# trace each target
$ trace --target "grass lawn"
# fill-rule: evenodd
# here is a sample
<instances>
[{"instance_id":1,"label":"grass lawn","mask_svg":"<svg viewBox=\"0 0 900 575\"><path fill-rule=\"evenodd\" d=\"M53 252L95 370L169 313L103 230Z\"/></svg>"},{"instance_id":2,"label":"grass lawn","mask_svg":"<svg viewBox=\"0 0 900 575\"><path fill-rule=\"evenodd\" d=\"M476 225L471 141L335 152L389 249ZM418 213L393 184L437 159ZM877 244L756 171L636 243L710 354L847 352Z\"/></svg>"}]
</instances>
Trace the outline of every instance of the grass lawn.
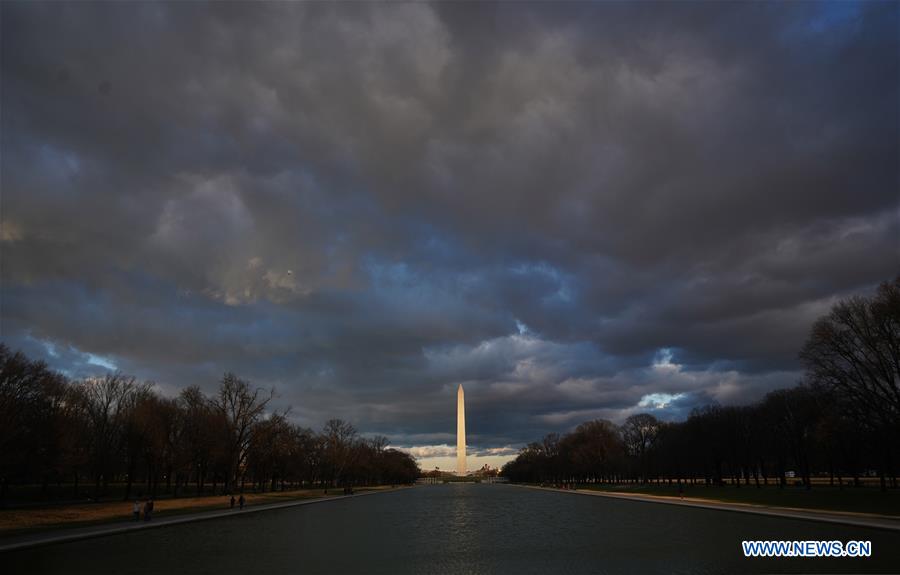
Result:
<instances>
[{"instance_id":1,"label":"grass lawn","mask_svg":"<svg viewBox=\"0 0 900 575\"><path fill-rule=\"evenodd\" d=\"M132 518L133 501L85 503L58 505L35 508L0 510L0 537L16 535L42 530L126 521ZM229 508L230 496L189 497L172 499L157 499L154 503L154 518L197 512ZM244 493L246 506L315 498L333 497L344 494L341 488L332 488L325 496L322 489L308 489L279 492L255 493ZM355 492L390 489L389 486L356 488Z\"/></svg>"},{"instance_id":2,"label":"grass lawn","mask_svg":"<svg viewBox=\"0 0 900 575\"><path fill-rule=\"evenodd\" d=\"M687 498L691 498L779 507L879 514L900 516L900 491L896 490L881 491L877 487L845 488L841 490L835 487L823 486L815 486L809 491L796 487L787 487L780 489L776 486L756 488L752 485L738 488L730 485L726 486L707 487L702 485L685 485L683 495ZM679 497L678 486L634 485L604 486L594 485L582 485L578 488L612 492Z\"/></svg>"}]
</instances>

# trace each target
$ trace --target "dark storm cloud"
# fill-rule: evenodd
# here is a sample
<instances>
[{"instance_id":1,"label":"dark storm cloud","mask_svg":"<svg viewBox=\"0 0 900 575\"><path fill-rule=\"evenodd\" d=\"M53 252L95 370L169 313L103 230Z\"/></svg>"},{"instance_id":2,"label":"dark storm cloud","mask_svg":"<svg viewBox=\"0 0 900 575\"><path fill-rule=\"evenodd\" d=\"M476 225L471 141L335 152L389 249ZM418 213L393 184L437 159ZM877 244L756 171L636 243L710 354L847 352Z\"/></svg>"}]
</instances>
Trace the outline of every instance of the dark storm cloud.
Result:
<instances>
[{"instance_id":1,"label":"dark storm cloud","mask_svg":"<svg viewBox=\"0 0 900 575\"><path fill-rule=\"evenodd\" d=\"M617 419L645 410L676 419L700 403L749 401L800 378L796 354L811 324L838 297L866 291L898 271L898 8L892 3L755 3L730 4L571 3L425 4L223 3L4 3L2 7L2 340L78 377L115 367L157 382L168 394L195 382L210 390L225 369L276 388L299 422L315 426L336 415L405 446L452 444L455 387L463 382L469 403L470 440L478 448L511 446L596 416Z\"/></svg>"}]
</instances>

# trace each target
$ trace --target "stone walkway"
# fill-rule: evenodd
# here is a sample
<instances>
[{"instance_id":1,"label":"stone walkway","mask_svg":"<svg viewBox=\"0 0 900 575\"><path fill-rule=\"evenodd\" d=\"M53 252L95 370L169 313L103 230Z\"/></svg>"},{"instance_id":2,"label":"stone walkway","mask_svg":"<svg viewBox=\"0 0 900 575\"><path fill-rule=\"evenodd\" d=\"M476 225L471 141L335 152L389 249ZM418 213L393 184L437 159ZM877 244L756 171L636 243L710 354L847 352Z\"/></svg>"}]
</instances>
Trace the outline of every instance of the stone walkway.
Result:
<instances>
[{"instance_id":1,"label":"stone walkway","mask_svg":"<svg viewBox=\"0 0 900 575\"><path fill-rule=\"evenodd\" d=\"M328 496L317 498L249 506L242 509L226 509L158 517L148 522L140 521L126 521L73 528L65 528L0 538L0 553L30 547L71 541L146 529L150 529L183 523L222 518L257 512L280 509L376 494L392 492L399 489L361 492L353 495Z\"/></svg>"},{"instance_id":2,"label":"stone walkway","mask_svg":"<svg viewBox=\"0 0 900 575\"><path fill-rule=\"evenodd\" d=\"M577 495L585 495L644 502L676 505L699 508L773 516L804 520L842 524L900 531L900 517L895 516L848 512L775 507L751 504L724 502L704 499L609 492L579 489L573 490L521 485L514 486Z\"/></svg>"}]
</instances>

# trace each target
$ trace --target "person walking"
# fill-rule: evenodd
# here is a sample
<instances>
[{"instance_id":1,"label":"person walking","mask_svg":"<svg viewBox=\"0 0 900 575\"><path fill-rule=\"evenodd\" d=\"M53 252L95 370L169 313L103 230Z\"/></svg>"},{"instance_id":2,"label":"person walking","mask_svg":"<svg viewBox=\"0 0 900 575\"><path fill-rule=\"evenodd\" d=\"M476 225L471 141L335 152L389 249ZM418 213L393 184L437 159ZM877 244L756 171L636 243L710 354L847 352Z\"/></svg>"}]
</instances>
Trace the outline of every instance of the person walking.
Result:
<instances>
[{"instance_id":1,"label":"person walking","mask_svg":"<svg viewBox=\"0 0 900 575\"><path fill-rule=\"evenodd\" d=\"M243 494L241 494L239 498L239 505L240 509L243 509L245 503L245 499Z\"/></svg>"},{"instance_id":2,"label":"person walking","mask_svg":"<svg viewBox=\"0 0 900 575\"><path fill-rule=\"evenodd\" d=\"M151 505L149 497L144 503L143 508L143 513L144 521L149 521L151 516L152 510Z\"/></svg>"},{"instance_id":3,"label":"person walking","mask_svg":"<svg viewBox=\"0 0 900 575\"><path fill-rule=\"evenodd\" d=\"M235 506L236 499L235 498L233 495L231 495L230 500L230 507L232 510Z\"/></svg>"},{"instance_id":4,"label":"person walking","mask_svg":"<svg viewBox=\"0 0 900 575\"><path fill-rule=\"evenodd\" d=\"M140 503L138 499L135 499L133 506L133 520L135 521L139 521L140 519L141 511L141 507Z\"/></svg>"}]
</instances>

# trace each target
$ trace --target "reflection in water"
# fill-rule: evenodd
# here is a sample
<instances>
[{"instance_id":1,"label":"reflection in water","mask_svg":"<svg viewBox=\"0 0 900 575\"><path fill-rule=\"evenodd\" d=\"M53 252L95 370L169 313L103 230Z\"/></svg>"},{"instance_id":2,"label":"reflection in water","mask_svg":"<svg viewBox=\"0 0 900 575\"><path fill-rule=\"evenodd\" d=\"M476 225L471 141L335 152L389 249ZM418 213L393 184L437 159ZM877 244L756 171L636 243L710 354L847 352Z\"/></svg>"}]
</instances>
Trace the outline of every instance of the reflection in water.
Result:
<instances>
[{"instance_id":1,"label":"reflection in water","mask_svg":"<svg viewBox=\"0 0 900 575\"><path fill-rule=\"evenodd\" d=\"M538 491L503 485L450 484L423 487L294 508L195 523L4 554L4 573L263 573L267 575L321 573L447 574L566 573L638 573L889 572L900 564L900 552L893 532L733 513ZM786 560L744 559L739 548L741 539L871 539L874 555L871 559Z\"/></svg>"}]
</instances>

